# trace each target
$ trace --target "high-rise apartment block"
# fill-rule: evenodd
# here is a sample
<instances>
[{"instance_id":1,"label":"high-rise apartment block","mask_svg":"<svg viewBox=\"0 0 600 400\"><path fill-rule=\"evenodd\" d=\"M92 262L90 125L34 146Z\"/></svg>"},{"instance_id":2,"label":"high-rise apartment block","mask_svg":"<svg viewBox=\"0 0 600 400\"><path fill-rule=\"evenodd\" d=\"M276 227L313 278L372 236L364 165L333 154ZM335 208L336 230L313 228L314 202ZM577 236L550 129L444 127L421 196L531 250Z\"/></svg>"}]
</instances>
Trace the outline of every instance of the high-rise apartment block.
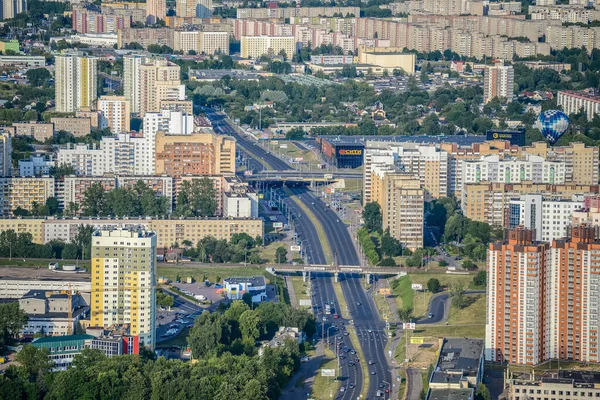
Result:
<instances>
[{"instance_id":1,"label":"high-rise apartment block","mask_svg":"<svg viewBox=\"0 0 600 400\"><path fill-rule=\"evenodd\" d=\"M521 228L509 231L507 242L490 244L487 261L488 267L486 341L486 359L496 361L505 361L510 363L535 365L544 360L546 312L547 302L544 286L548 271L546 267L549 254L549 244L534 242L532 230Z\"/></svg>"},{"instance_id":2,"label":"high-rise apartment block","mask_svg":"<svg viewBox=\"0 0 600 400\"><path fill-rule=\"evenodd\" d=\"M263 55L275 56L284 53L289 60L296 52L296 40L294 36L242 36L240 43L240 54L242 58L257 59Z\"/></svg>"},{"instance_id":3,"label":"high-rise apartment block","mask_svg":"<svg viewBox=\"0 0 600 400\"><path fill-rule=\"evenodd\" d=\"M12 157L11 159L12 152L11 137L8 132L0 131L0 177L11 176L12 172Z\"/></svg>"},{"instance_id":4,"label":"high-rise apartment block","mask_svg":"<svg viewBox=\"0 0 600 400\"><path fill-rule=\"evenodd\" d=\"M2 12L0 20L12 19L18 14L27 11L27 0L2 0L2 7L1 12Z\"/></svg>"},{"instance_id":5,"label":"high-rise apartment block","mask_svg":"<svg viewBox=\"0 0 600 400\"><path fill-rule=\"evenodd\" d=\"M109 128L113 134L117 134L127 132L130 130L130 113L131 115L130 102L123 96L101 96L98 101L98 108L101 112L101 117L102 119L101 126Z\"/></svg>"},{"instance_id":6,"label":"high-rise apartment block","mask_svg":"<svg viewBox=\"0 0 600 400\"><path fill-rule=\"evenodd\" d=\"M186 18L208 18L212 15L213 7L212 0L176 0L176 13L177 17Z\"/></svg>"},{"instance_id":7,"label":"high-rise apartment block","mask_svg":"<svg viewBox=\"0 0 600 400\"><path fill-rule=\"evenodd\" d=\"M139 54L123 55L123 73L124 77L123 81L124 87L124 96L130 103L131 113L139 113L140 93L141 88L140 77L140 66L149 61L149 57Z\"/></svg>"},{"instance_id":8,"label":"high-rise apartment block","mask_svg":"<svg viewBox=\"0 0 600 400\"><path fill-rule=\"evenodd\" d=\"M150 24L156 24L160 20L165 20L166 16L166 4L165 0L148 0L146 3L146 22Z\"/></svg>"},{"instance_id":9,"label":"high-rise apartment block","mask_svg":"<svg viewBox=\"0 0 600 400\"><path fill-rule=\"evenodd\" d=\"M116 229L96 231L92 236L91 272L92 276L91 315L91 326L108 327L128 324L130 335L139 337L140 343L153 351L156 341L155 332L156 310L156 260L157 238L154 232L135 230Z\"/></svg>"},{"instance_id":10,"label":"high-rise apartment block","mask_svg":"<svg viewBox=\"0 0 600 400\"><path fill-rule=\"evenodd\" d=\"M196 15L194 15L198 18L209 18L212 16L213 10L213 1L211 0L196 0Z\"/></svg>"},{"instance_id":11,"label":"high-rise apartment block","mask_svg":"<svg viewBox=\"0 0 600 400\"><path fill-rule=\"evenodd\" d=\"M555 240L552 244L535 242L534 231L520 227L509 232L508 242L491 244L488 255L488 279L487 292L488 296L486 334L486 359L519 364L535 365L550 359L561 359L597 363L600 359L598 348L598 333L600 326L600 292L598 288L600 281L600 244L597 227L574 226L566 239Z\"/></svg>"},{"instance_id":12,"label":"high-rise apartment block","mask_svg":"<svg viewBox=\"0 0 600 400\"><path fill-rule=\"evenodd\" d=\"M400 241L402 245L412 250L423 247L424 211L424 191L418 176L401 172L396 166L379 164L374 166L371 173L372 189L371 199L380 205L381 209L384 230L389 229L390 235Z\"/></svg>"},{"instance_id":13,"label":"high-rise apartment block","mask_svg":"<svg viewBox=\"0 0 600 400\"><path fill-rule=\"evenodd\" d=\"M197 133L190 135L169 135L159 131L156 137L155 173L176 177L189 174L194 175L229 174L235 174L235 164L236 146L235 141L232 137L206 133Z\"/></svg>"},{"instance_id":14,"label":"high-rise apartment block","mask_svg":"<svg viewBox=\"0 0 600 400\"><path fill-rule=\"evenodd\" d=\"M484 74L484 102L487 103L494 98L504 98L509 102L513 100L514 84L514 70L513 66L496 65L486 67Z\"/></svg>"},{"instance_id":15,"label":"high-rise apartment block","mask_svg":"<svg viewBox=\"0 0 600 400\"><path fill-rule=\"evenodd\" d=\"M418 177L425 192L425 201L430 201L448 195L448 153L434 146L421 145L410 143L368 141L365 147L364 173L365 179L363 183L366 202L370 201L370 177L366 179L366 174L371 172L372 165L379 163L396 165L402 172L414 175Z\"/></svg>"},{"instance_id":16,"label":"high-rise apartment block","mask_svg":"<svg viewBox=\"0 0 600 400\"><path fill-rule=\"evenodd\" d=\"M162 100L185 100L185 86L180 84L180 66L163 59L156 59L149 62L144 63L139 66L139 76L138 81L140 86L139 95L139 114L143 117L146 112L156 112L160 111L159 107Z\"/></svg>"},{"instance_id":17,"label":"high-rise apartment block","mask_svg":"<svg viewBox=\"0 0 600 400\"><path fill-rule=\"evenodd\" d=\"M74 112L82 108L92 107L97 99L97 57L83 56L83 53L68 53L55 56L55 61L56 66L55 75L55 100L57 112Z\"/></svg>"}]
</instances>

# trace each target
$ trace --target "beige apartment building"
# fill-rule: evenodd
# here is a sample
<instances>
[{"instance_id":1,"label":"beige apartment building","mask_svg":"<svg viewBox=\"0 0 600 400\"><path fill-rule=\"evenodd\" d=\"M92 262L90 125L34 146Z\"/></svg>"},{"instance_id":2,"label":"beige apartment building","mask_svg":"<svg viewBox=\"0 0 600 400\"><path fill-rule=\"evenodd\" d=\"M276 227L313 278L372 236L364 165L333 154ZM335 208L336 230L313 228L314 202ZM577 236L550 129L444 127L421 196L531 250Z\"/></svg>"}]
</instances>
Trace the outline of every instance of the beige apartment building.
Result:
<instances>
[{"instance_id":1,"label":"beige apartment building","mask_svg":"<svg viewBox=\"0 0 600 400\"><path fill-rule=\"evenodd\" d=\"M139 105L139 113L141 117L147 112L158 112L159 100L166 100L168 99L160 96L172 95L172 90L178 93L176 97L167 100L183 100L179 95L183 86L180 83L180 67L164 59L158 59L143 63L139 67Z\"/></svg>"},{"instance_id":2,"label":"beige apartment building","mask_svg":"<svg viewBox=\"0 0 600 400\"><path fill-rule=\"evenodd\" d=\"M43 228L45 219L13 218L0 218L0 232L10 230L14 230L17 234L24 233L31 233L33 243L40 244L47 243L44 239Z\"/></svg>"},{"instance_id":3,"label":"beige apartment building","mask_svg":"<svg viewBox=\"0 0 600 400\"><path fill-rule=\"evenodd\" d=\"M150 24L154 24L158 22L158 20L165 20L166 16L166 0L148 0L146 3L146 22Z\"/></svg>"},{"instance_id":4,"label":"beige apartment building","mask_svg":"<svg viewBox=\"0 0 600 400\"><path fill-rule=\"evenodd\" d=\"M372 176L372 201L376 201L380 206L382 211L383 229L389 229L390 235L400 241L402 245L412 250L423 247L424 211L424 192L418 177L411 174L403 173L396 167L388 165L378 165L373 167Z\"/></svg>"},{"instance_id":5,"label":"beige apartment building","mask_svg":"<svg viewBox=\"0 0 600 400\"><path fill-rule=\"evenodd\" d=\"M34 203L40 204L45 204L47 198L55 196L55 191L54 178L48 177L22 177L18 178L4 177L0 177L0 199L2 199L2 215L7 216L12 215L12 212L19 207L26 210L31 210Z\"/></svg>"},{"instance_id":6,"label":"beige apartment building","mask_svg":"<svg viewBox=\"0 0 600 400\"><path fill-rule=\"evenodd\" d=\"M89 118L90 120L90 124L92 128L99 128L100 112L94 109L88 108L81 108L80 110L76 111L75 116L77 118Z\"/></svg>"},{"instance_id":7,"label":"beige apartment building","mask_svg":"<svg viewBox=\"0 0 600 400\"><path fill-rule=\"evenodd\" d=\"M229 55L229 33L220 31L211 31L209 32L200 32L198 39L198 53L201 54L211 55L216 54L222 54Z\"/></svg>"},{"instance_id":8,"label":"beige apartment building","mask_svg":"<svg viewBox=\"0 0 600 400\"><path fill-rule=\"evenodd\" d=\"M579 142L570 143L568 146L556 147L549 146L546 142L535 142L531 146L522 148L522 152L531 155L536 155L548 160L559 161L563 161L566 166L565 182L581 185L597 185L599 182L599 170L600 166L599 159L599 148L594 146L587 146L583 143Z\"/></svg>"},{"instance_id":9,"label":"beige apartment building","mask_svg":"<svg viewBox=\"0 0 600 400\"><path fill-rule=\"evenodd\" d=\"M181 112L189 115L193 115L193 100L159 100L159 110L166 110L174 112Z\"/></svg>"},{"instance_id":10,"label":"beige apartment building","mask_svg":"<svg viewBox=\"0 0 600 400\"><path fill-rule=\"evenodd\" d=\"M52 123L24 122L20 122L18 123L13 123L12 125L15 129L15 136L26 136L33 137L37 141L43 142L48 139L52 138L54 133L54 126Z\"/></svg>"},{"instance_id":11,"label":"beige apartment building","mask_svg":"<svg viewBox=\"0 0 600 400\"><path fill-rule=\"evenodd\" d=\"M91 133L92 123L92 118L88 117L52 117L51 122L54 126L54 131L63 131L71 133L75 137L80 137L88 135ZM95 127L98 127L97 122Z\"/></svg>"},{"instance_id":12,"label":"beige apartment building","mask_svg":"<svg viewBox=\"0 0 600 400\"><path fill-rule=\"evenodd\" d=\"M173 50L178 51L182 51L186 54L191 50L198 53L200 31L180 31L178 30L174 32L173 41ZM180 3L178 0L177 5L178 9Z\"/></svg>"},{"instance_id":13,"label":"beige apartment building","mask_svg":"<svg viewBox=\"0 0 600 400\"><path fill-rule=\"evenodd\" d=\"M532 194L552 195L553 198L562 199L570 199L575 195L598 194L599 190L599 185L589 185L567 184L562 185L540 184L534 184L530 182L525 182L513 184L482 182L463 185L461 207L464 215L469 218L476 221L484 222L492 226L505 226L508 213L508 209L511 199L517 198L521 195Z\"/></svg>"},{"instance_id":14,"label":"beige apartment building","mask_svg":"<svg viewBox=\"0 0 600 400\"><path fill-rule=\"evenodd\" d=\"M110 129L113 134L126 133L130 131L130 119L131 111L130 102L123 96L101 96L98 101L98 108L101 112L102 121L101 125Z\"/></svg>"},{"instance_id":15,"label":"beige apartment building","mask_svg":"<svg viewBox=\"0 0 600 400\"><path fill-rule=\"evenodd\" d=\"M294 36L242 36L240 43L241 49L240 54L242 58L257 59L263 55L276 56L283 52L285 52L287 58L291 59L296 52L296 40Z\"/></svg>"},{"instance_id":16,"label":"beige apartment building","mask_svg":"<svg viewBox=\"0 0 600 400\"><path fill-rule=\"evenodd\" d=\"M384 68L389 72L391 72L395 69L400 69L409 74L414 74L416 59L416 55L412 53L404 53L402 49L398 48L380 47L367 47L364 45L360 45L358 49L358 63L374 65Z\"/></svg>"},{"instance_id":17,"label":"beige apartment building","mask_svg":"<svg viewBox=\"0 0 600 400\"><path fill-rule=\"evenodd\" d=\"M157 132L156 141L155 174L164 174L174 177L189 175L235 174L235 165L236 143L232 137L219 135L212 133L196 133L189 135L167 135L163 132Z\"/></svg>"}]
</instances>

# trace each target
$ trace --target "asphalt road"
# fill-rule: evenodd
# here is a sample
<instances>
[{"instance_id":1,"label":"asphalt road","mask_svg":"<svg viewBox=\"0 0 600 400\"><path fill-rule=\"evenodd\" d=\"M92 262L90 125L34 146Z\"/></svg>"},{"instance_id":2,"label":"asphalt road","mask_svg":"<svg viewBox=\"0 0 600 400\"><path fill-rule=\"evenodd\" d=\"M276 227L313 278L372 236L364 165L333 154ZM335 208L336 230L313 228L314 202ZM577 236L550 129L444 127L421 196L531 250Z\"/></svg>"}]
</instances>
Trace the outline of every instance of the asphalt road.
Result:
<instances>
[{"instance_id":1,"label":"asphalt road","mask_svg":"<svg viewBox=\"0 0 600 400\"><path fill-rule=\"evenodd\" d=\"M293 168L277 157L260 146L256 142L241 135L227 122L226 117L223 113L220 113L213 109L208 107L203 107L202 109L206 114L207 118L211 121L214 131L218 134L228 135L232 136L236 139L238 147L238 152L244 150L251 153L259 159L264 159L273 169L282 171L285 170L292 170ZM259 171L263 169L262 164L256 160L249 159L253 169Z\"/></svg>"},{"instance_id":2,"label":"asphalt road","mask_svg":"<svg viewBox=\"0 0 600 400\"><path fill-rule=\"evenodd\" d=\"M368 366L368 372L371 376L367 398L375 397L377 391L386 389L392 378L385 355L385 347L388 339L385 334L385 324L379 318L377 309L371 296L367 295L361 284L361 280L359 274L340 274L339 278L345 298L359 338L366 362L373 361L373 365ZM292 191L300 201L313 212L322 225L325 235L328 239L334 258L334 262L340 265L360 265L360 260L347 228L336 213L332 210L321 200L317 198L305 188L291 188Z\"/></svg>"},{"instance_id":3,"label":"asphalt road","mask_svg":"<svg viewBox=\"0 0 600 400\"><path fill-rule=\"evenodd\" d=\"M176 337L186 325L193 325L195 317L183 317L189 322L186 324L172 322L165 324L164 320L159 318L158 321L164 324L158 327L155 334L157 343ZM172 312L177 312L186 315L191 315L196 313L200 313L205 309L189 301L175 292L168 290L164 290L174 298L174 306L171 308ZM178 333L175 335L167 337L161 336L166 333L171 325L177 325ZM158 316L166 314L159 311L157 311Z\"/></svg>"},{"instance_id":4,"label":"asphalt road","mask_svg":"<svg viewBox=\"0 0 600 400\"><path fill-rule=\"evenodd\" d=\"M413 368L409 368L407 370L408 380L407 378L408 386L408 391L407 400L420 400L420 395L423 389L421 370Z\"/></svg>"},{"instance_id":5,"label":"asphalt road","mask_svg":"<svg viewBox=\"0 0 600 400\"><path fill-rule=\"evenodd\" d=\"M432 318L425 317L415 322L418 324L436 324L441 323L447 320L450 308L449 293L443 293L433 297L430 301L428 313L434 314ZM484 290L468 290L464 292L467 294L484 294L487 292Z\"/></svg>"}]
</instances>

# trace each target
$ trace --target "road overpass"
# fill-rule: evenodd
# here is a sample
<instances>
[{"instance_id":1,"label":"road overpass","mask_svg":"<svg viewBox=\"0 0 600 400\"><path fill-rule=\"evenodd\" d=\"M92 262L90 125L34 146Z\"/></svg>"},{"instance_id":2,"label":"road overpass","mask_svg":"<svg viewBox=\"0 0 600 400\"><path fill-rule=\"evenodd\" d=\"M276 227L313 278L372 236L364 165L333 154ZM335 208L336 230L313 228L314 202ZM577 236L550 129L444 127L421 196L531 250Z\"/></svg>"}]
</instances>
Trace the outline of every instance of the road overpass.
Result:
<instances>
[{"instance_id":1,"label":"road overpass","mask_svg":"<svg viewBox=\"0 0 600 400\"><path fill-rule=\"evenodd\" d=\"M272 265L268 265L265 269L269 272L274 274L279 273L296 273L301 272L305 281L310 279L310 272L329 273L333 274L336 282L337 282L338 274L343 273L354 273L365 274L369 280L370 275L395 275L402 276L407 274L407 270L399 267L385 267L348 265L306 264L299 264L295 265L285 264L276 264Z\"/></svg>"},{"instance_id":2,"label":"road overpass","mask_svg":"<svg viewBox=\"0 0 600 400\"><path fill-rule=\"evenodd\" d=\"M291 171L287 170L283 171L266 170L257 172L250 176L245 176L245 179L252 181L258 181L281 182L285 181L302 182L330 182L342 179L362 179L363 175L360 173L343 171L330 173L316 172Z\"/></svg>"}]
</instances>

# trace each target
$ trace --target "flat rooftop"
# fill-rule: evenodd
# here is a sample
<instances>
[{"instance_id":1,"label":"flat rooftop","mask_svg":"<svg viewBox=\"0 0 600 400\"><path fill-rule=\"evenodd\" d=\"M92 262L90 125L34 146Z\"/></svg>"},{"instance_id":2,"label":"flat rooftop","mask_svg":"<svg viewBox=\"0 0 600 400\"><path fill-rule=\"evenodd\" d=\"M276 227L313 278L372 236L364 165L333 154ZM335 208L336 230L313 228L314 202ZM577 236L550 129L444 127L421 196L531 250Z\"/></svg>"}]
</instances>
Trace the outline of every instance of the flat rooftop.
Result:
<instances>
[{"instance_id":1,"label":"flat rooftop","mask_svg":"<svg viewBox=\"0 0 600 400\"><path fill-rule=\"evenodd\" d=\"M71 273L67 272L56 272L58 271L48 269L47 264L39 263L41 264L39 268L27 267L18 268L4 267L0 267L0 280L23 280L34 281L38 280L45 281L77 281L88 282L92 279L90 273L86 272Z\"/></svg>"},{"instance_id":2,"label":"flat rooftop","mask_svg":"<svg viewBox=\"0 0 600 400\"><path fill-rule=\"evenodd\" d=\"M473 400L473 389L431 389L429 393L428 400Z\"/></svg>"},{"instance_id":3,"label":"flat rooftop","mask_svg":"<svg viewBox=\"0 0 600 400\"><path fill-rule=\"evenodd\" d=\"M558 374L559 378L564 379L571 379L578 383L600 383L600 372L594 371L584 371L564 370L560 370Z\"/></svg>"},{"instance_id":4,"label":"flat rooftop","mask_svg":"<svg viewBox=\"0 0 600 400\"><path fill-rule=\"evenodd\" d=\"M457 338L449 338L444 341L442 349L440 351L440 360L438 366L441 371L456 370L463 370L466 375L470 372L475 374L478 370L481 356L483 351L484 341L479 339Z\"/></svg>"},{"instance_id":5,"label":"flat rooftop","mask_svg":"<svg viewBox=\"0 0 600 400\"><path fill-rule=\"evenodd\" d=\"M229 277L223 280L226 282L230 284L235 284L250 283L252 287L253 286L257 287L262 286L266 286L265 276L255 276L251 277Z\"/></svg>"},{"instance_id":6,"label":"flat rooftop","mask_svg":"<svg viewBox=\"0 0 600 400\"><path fill-rule=\"evenodd\" d=\"M352 142L381 141L404 143L432 144L453 143L470 146L474 143L484 143L487 139L485 135L471 135L467 136L461 135L451 135L445 136L441 135L437 136L338 136L331 135L327 136L321 136L319 137L329 141L339 137L339 141Z\"/></svg>"}]
</instances>

